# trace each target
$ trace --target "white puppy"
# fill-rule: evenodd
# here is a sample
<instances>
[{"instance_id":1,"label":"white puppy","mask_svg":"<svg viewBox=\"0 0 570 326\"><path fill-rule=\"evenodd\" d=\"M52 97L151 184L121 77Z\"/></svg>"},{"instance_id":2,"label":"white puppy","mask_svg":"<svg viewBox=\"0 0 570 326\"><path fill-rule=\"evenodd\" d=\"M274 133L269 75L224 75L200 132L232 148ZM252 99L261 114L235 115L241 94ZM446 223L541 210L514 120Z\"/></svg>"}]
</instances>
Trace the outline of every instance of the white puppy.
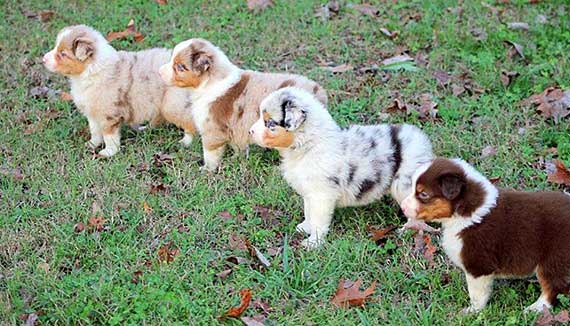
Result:
<instances>
[{"instance_id":1,"label":"white puppy","mask_svg":"<svg viewBox=\"0 0 570 326\"><path fill-rule=\"evenodd\" d=\"M195 133L191 112L191 100L189 91L173 87L169 87L163 82L158 74L159 67L169 61L172 50L158 48L136 52L116 51L100 33L87 25L68 26L61 30L57 37L55 48L44 55L43 62L48 70L61 74L69 78L71 86L71 93L74 102L83 115L88 119L91 136L88 147L96 148L104 142L105 148L98 153L106 158L117 153L120 148L120 127L123 122L133 126L149 121L152 127L166 120L185 130L185 136L180 142L189 146Z\"/></svg>"},{"instance_id":2,"label":"white puppy","mask_svg":"<svg viewBox=\"0 0 570 326\"><path fill-rule=\"evenodd\" d=\"M389 125L351 126L347 129L340 128L323 105L311 94L299 88L287 87L274 92L264 99L260 106L260 119L250 128L250 134L254 142L263 147L275 148L279 151L282 161L281 167L284 177L291 186L303 197L305 220L297 226L298 230L306 232L311 236L303 242L306 247L317 247L324 239L329 229L335 207L365 205L380 199L391 187L391 194L399 204L412 190L412 176L417 167L433 160L431 143L424 133L413 125Z\"/></svg>"}]
</instances>

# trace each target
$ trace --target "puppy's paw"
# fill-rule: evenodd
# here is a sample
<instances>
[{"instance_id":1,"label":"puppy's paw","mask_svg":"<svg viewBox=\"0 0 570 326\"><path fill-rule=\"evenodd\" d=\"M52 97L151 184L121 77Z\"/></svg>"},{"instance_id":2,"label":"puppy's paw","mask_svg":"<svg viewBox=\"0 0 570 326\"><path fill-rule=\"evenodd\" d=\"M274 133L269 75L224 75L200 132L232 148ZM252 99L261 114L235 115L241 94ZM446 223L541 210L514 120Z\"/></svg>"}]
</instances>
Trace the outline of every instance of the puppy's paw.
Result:
<instances>
[{"instance_id":1,"label":"puppy's paw","mask_svg":"<svg viewBox=\"0 0 570 326\"><path fill-rule=\"evenodd\" d=\"M110 148L106 147L105 149L101 150L98 154L99 156L108 158L114 155L118 152L118 149Z\"/></svg>"},{"instance_id":2,"label":"puppy's paw","mask_svg":"<svg viewBox=\"0 0 570 326\"><path fill-rule=\"evenodd\" d=\"M548 310L552 307L544 302L537 301L531 305L525 308L524 311L525 314L534 313L541 313L545 310L544 309Z\"/></svg>"},{"instance_id":3,"label":"puppy's paw","mask_svg":"<svg viewBox=\"0 0 570 326\"><path fill-rule=\"evenodd\" d=\"M301 223L300 223L296 226L296 230L297 232L301 232L306 234L310 234L311 232L310 223L306 220L305 220Z\"/></svg>"},{"instance_id":4,"label":"puppy's paw","mask_svg":"<svg viewBox=\"0 0 570 326\"><path fill-rule=\"evenodd\" d=\"M89 149L89 150L93 150L100 146L101 144L101 142L97 142L92 140L90 140L85 143L85 147Z\"/></svg>"},{"instance_id":5,"label":"puppy's paw","mask_svg":"<svg viewBox=\"0 0 570 326\"><path fill-rule=\"evenodd\" d=\"M305 239L301 242L301 244L305 249L309 250L313 250L318 248L324 244L324 241L325 240L316 238L317 237L310 236L309 238Z\"/></svg>"},{"instance_id":6,"label":"puppy's paw","mask_svg":"<svg viewBox=\"0 0 570 326\"><path fill-rule=\"evenodd\" d=\"M192 143L193 139L193 137L191 135L187 134L186 133L180 141L179 139L179 143L183 146L186 147L190 147Z\"/></svg>"},{"instance_id":7,"label":"puppy's paw","mask_svg":"<svg viewBox=\"0 0 570 326\"><path fill-rule=\"evenodd\" d=\"M481 308L477 308L471 305L471 306L464 308L461 310L461 314L465 315L477 313L481 311Z\"/></svg>"},{"instance_id":8,"label":"puppy's paw","mask_svg":"<svg viewBox=\"0 0 570 326\"><path fill-rule=\"evenodd\" d=\"M201 165L199 169L201 173L208 174L208 175L210 174L217 173L219 169L217 166L215 166Z\"/></svg>"}]
</instances>

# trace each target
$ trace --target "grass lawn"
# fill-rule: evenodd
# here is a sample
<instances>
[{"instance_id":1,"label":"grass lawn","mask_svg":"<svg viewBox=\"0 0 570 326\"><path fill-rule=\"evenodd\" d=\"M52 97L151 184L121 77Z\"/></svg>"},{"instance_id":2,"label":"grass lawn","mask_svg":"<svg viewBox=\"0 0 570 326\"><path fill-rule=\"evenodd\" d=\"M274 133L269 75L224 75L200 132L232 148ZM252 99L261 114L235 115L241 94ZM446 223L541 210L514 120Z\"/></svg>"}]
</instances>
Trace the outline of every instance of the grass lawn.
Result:
<instances>
[{"instance_id":1,"label":"grass lawn","mask_svg":"<svg viewBox=\"0 0 570 326\"><path fill-rule=\"evenodd\" d=\"M534 323L536 316L522 314L523 308L539 298L539 284L534 280L498 281L489 306L481 314L464 316L458 312L469 303L463 276L438 249L433 267L415 250L412 231L398 237L395 233L380 247L369 239L367 227L402 223L396 205L388 198L371 206L337 210L328 243L316 252L299 248L300 235L294 232L302 217L302 199L280 178L278 154L252 146L249 157L226 155L221 172L212 176L200 172L201 144L197 140L189 150L177 144L183 133L170 126L137 132L124 128L121 152L110 159L98 159L83 145L88 139L87 122L70 102L29 96L37 85L68 92L67 80L44 69L39 58L53 47L58 30L67 25L85 23L105 33L124 29L131 17L145 37L141 44L128 39L112 42L117 49L138 50L155 46L171 47L190 37L204 37L218 45L241 67L265 71L288 71L306 75L320 82L329 92L331 113L343 125L358 123L405 122L421 126L431 138L437 155L465 158L488 176L499 177L501 187L531 190L562 189L546 181L545 163L557 156L570 164L570 130L567 119L555 125L519 102L551 85L570 89L570 4L565 1L540 1L539 5L517 0L504 5L489 1L370 1L380 10L377 17L360 14L343 3L339 14L326 21L313 17L319 1L281 1L259 13L248 12L245 1L173 1L161 6L152 1L5 1L0 12L0 105L0 302L0 325L22 324L21 315L37 312L41 324L96 324L241 325L240 320L219 321L217 317L239 302L239 290L251 288L254 299L267 304L269 311L251 305L243 315L267 314L266 325L446 325L525 325ZM340 279L363 279L365 287L378 280L376 292L364 308L336 309L330 302ZM228 257L250 258L247 252L230 244L230 236L246 238L268 256L272 264L267 270L245 262L234 267L231 274L221 280L216 274L231 267ZM418 114L385 113L396 98L410 105L420 102L421 94L431 94L439 109L437 120L421 120ZM416 59L417 71L373 71L364 69L404 51ZM104 230L75 232L74 225L96 215L105 217ZM55 15L48 23L25 17L23 11L55 10ZM179 252L171 263L157 263L159 249L166 245ZM525 59L507 55L510 47L505 40L523 45ZM334 75L321 65L352 64L352 70ZM501 70L520 74L506 87L501 81ZM508 22L527 22L529 31L508 29ZM379 30L383 27L400 34L392 40ZM491 145L497 154L482 158L482 150ZM174 157L166 163L154 157L159 152ZM168 192L151 193L152 186L164 185ZM561 309L570 309L570 297L562 297ZM451 78L442 85L442 70ZM92 214L94 201L101 210ZM466 88L461 95L452 92Z\"/></svg>"}]
</instances>

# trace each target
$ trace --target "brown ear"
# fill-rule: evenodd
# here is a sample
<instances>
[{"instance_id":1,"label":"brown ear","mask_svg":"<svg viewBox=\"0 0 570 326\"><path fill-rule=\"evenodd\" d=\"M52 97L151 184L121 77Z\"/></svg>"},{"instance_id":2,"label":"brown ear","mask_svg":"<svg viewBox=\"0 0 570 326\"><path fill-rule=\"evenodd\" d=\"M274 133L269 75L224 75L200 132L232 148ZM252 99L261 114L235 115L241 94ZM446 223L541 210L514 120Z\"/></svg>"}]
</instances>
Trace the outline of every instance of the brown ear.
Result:
<instances>
[{"instance_id":1,"label":"brown ear","mask_svg":"<svg viewBox=\"0 0 570 326\"><path fill-rule=\"evenodd\" d=\"M442 193L445 198L449 200L453 200L457 198L461 193L465 185L465 180L460 176L456 174L444 174L439 178L440 186Z\"/></svg>"},{"instance_id":2,"label":"brown ear","mask_svg":"<svg viewBox=\"0 0 570 326\"><path fill-rule=\"evenodd\" d=\"M195 72L202 73L208 71L212 63L212 59L206 52L200 51L201 52L196 52L192 54L192 68Z\"/></svg>"},{"instance_id":3,"label":"brown ear","mask_svg":"<svg viewBox=\"0 0 570 326\"><path fill-rule=\"evenodd\" d=\"M79 37L73 41L73 45L72 49L75 56L78 60L83 61L84 61L91 57L94 53L94 44L88 39Z\"/></svg>"}]
</instances>

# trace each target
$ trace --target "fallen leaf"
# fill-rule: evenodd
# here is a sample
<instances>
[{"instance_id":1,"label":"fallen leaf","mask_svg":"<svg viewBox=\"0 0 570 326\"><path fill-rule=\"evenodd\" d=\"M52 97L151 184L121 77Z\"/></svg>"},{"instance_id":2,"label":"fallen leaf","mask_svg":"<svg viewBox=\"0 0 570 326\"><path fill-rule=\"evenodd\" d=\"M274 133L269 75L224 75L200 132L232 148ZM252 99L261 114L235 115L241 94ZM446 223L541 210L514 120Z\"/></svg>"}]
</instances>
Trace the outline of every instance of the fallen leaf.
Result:
<instances>
[{"instance_id":1,"label":"fallen leaf","mask_svg":"<svg viewBox=\"0 0 570 326\"><path fill-rule=\"evenodd\" d=\"M249 263L249 260L245 258L237 256L230 256L225 259L226 261L231 263L235 265L245 264Z\"/></svg>"},{"instance_id":2,"label":"fallen leaf","mask_svg":"<svg viewBox=\"0 0 570 326\"><path fill-rule=\"evenodd\" d=\"M360 287L362 283L362 279L358 279L358 280L354 282L348 281L348 285L346 281L341 279L338 285L336 292L331 301L335 306L342 308L347 308L351 306L364 306L365 301L372 299L368 297L373 294L375 290L377 284L375 280L370 287L363 291L360 291Z\"/></svg>"},{"instance_id":3,"label":"fallen leaf","mask_svg":"<svg viewBox=\"0 0 570 326\"><path fill-rule=\"evenodd\" d=\"M527 23L521 22L512 22L507 24L508 28L515 30L523 30L527 31L529 30L529 26Z\"/></svg>"},{"instance_id":4,"label":"fallen leaf","mask_svg":"<svg viewBox=\"0 0 570 326\"><path fill-rule=\"evenodd\" d=\"M489 145L482 149L481 156L480 154L480 159L484 159L489 157L494 156L497 154L497 149L494 147Z\"/></svg>"},{"instance_id":5,"label":"fallen leaf","mask_svg":"<svg viewBox=\"0 0 570 326\"><path fill-rule=\"evenodd\" d=\"M138 271L133 272L133 277L132 275L131 283L136 284L138 284L140 281L140 277L142 276L143 272L140 270L136 270Z\"/></svg>"},{"instance_id":6,"label":"fallen leaf","mask_svg":"<svg viewBox=\"0 0 570 326\"><path fill-rule=\"evenodd\" d=\"M144 36L139 32L135 30L135 24L134 19L131 19L128 24L125 30L117 32L110 32L108 33L106 38L108 42L112 42L113 40L126 38L133 35L133 39L137 42L141 42L144 40Z\"/></svg>"},{"instance_id":7,"label":"fallen leaf","mask_svg":"<svg viewBox=\"0 0 570 326\"><path fill-rule=\"evenodd\" d=\"M255 205L252 210L261 217L263 224L264 227L272 227L276 226L280 224L279 220L276 215L276 213L272 208L259 205Z\"/></svg>"},{"instance_id":8,"label":"fallen leaf","mask_svg":"<svg viewBox=\"0 0 570 326\"><path fill-rule=\"evenodd\" d=\"M553 160L554 166L555 164L555 169L552 173L548 173L547 180L550 182L558 184L562 184L566 186L570 186L570 171L561 160Z\"/></svg>"},{"instance_id":9,"label":"fallen leaf","mask_svg":"<svg viewBox=\"0 0 570 326\"><path fill-rule=\"evenodd\" d=\"M391 39L392 39L396 38L399 34L399 31L389 31L388 29L384 28L380 28L380 31L385 35Z\"/></svg>"},{"instance_id":10,"label":"fallen leaf","mask_svg":"<svg viewBox=\"0 0 570 326\"><path fill-rule=\"evenodd\" d=\"M409 61L413 61L414 59L408 55L406 54L401 54L403 55L399 55L395 56L382 60L382 65L386 65L385 66Z\"/></svg>"},{"instance_id":11,"label":"fallen leaf","mask_svg":"<svg viewBox=\"0 0 570 326\"><path fill-rule=\"evenodd\" d=\"M225 313L223 317L238 318L240 317L250 304L252 296L251 290L247 289L244 289L240 291L241 300L239 306L231 308Z\"/></svg>"},{"instance_id":12,"label":"fallen leaf","mask_svg":"<svg viewBox=\"0 0 570 326\"><path fill-rule=\"evenodd\" d=\"M162 5L166 5L168 2L168 0L154 0L157 4Z\"/></svg>"},{"instance_id":13,"label":"fallen leaf","mask_svg":"<svg viewBox=\"0 0 570 326\"><path fill-rule=\"evenodd\" d=\"M48 10L43 10L38 13L39 20L42 22L46 22L50 20L51 20L55 13L54 11Z\"/></svg>"},{"instance_id":14,"label":"fallen leaf","mask_svg":"<svg viewBox=\"0 0 570 326\"><path fill-rule=\"evenodd\" d=\"M243 323L247 326L263 326L265 321L266 317L260 314L258 314L251 317L249 317L245 316L240 318Z\"/></svg>"},{"instance_id":15,"label":"fallen leaf","mask_svg":"<svg viewBox=\"0 0 570 326\"><path fill-rule=\"evenodd\" d=\"M444 85L448 84L451 79L451 76L445 71L437 69L433 74L433 75L440 85L444 86Z\"/></svg>"},{"instance_id":16,"label":"fallen leaf","mask_svg":"<svg viewBox=\"0 0 570 326\"><path fill-rule=\"evenodd\" d=\"M347 7L355 10L364 15L367 15L372 17L376 17L379 13L380 11L375 7L369 4L361 4L355 5L350 3Z\"/></svg>"},{"instance_id":17,"label":"fallen leaf","mask_svg":"<svg viewBox=\"0 0 570 326\"><path fill-rule=\"evenodd\" d=\"M13 169L2 167L0 167L0 175L7 176L5 177L10 177L16 180L22 180L24 179L24 175L22 173L21 169L17 168Z\"/></svg>"},{"instance_id":18,"label":"fallen leaf","mask_svg":"<svg viewBox=\"0 0 570 326\"><path fill-rule=\"evenodd\" d=\"M73 228L75 233L80 233L84 231L85 229L85 224L81 222L79 222L75 224Z\"/></svg>"},{"instance_id":19,"label":"fallen leaf","mask_svg":"<svg viewBox=\"0 0 570 326\"><path fill-rule=\"evenodd\" d=\"M248 248L246 244L246 240L242 238L234 233L231 233L229 237L229 243L230 249L235 250L247 250Z\"/></svg>"},{"instance_id":20,"label":"fallen leaf","mask_svg":"<svg viewBox=\"0 0 570 326\"><path fill-rule=\"evenodd\" d=\"M143 201L143 208L144 212L148 214L152 213L153 210L149 204L145 201L144 203Z\"/></svg>"},{"instance_id":21,"label":"fallen leaf","mask_svg":"<svg viewBox=\"0 0 570 326\"><path fill-rule=\"evenodd\" d=\"M374 242L378 242L379 240L384 239L387 235L389 233L397 227L393 225L391 225L385 228L377 229L373 227L369 227L369 233L371 238Z\"/></svg>"},{"instance_id":22,"label":"fallen leaf","mask_svg":"<svg viewBox=\"0 0 570 326\"><path fill-rule=\"evenodd\" d=\"M161 183L157 184L155 184L151 185L150 189L150 193L151 195L160 194L169 194L170 192L170 187Z\"/></svg>"},{"instance_id":23,"label":"fallen leaf","mask_svg":"<svg viewBox=\"0 0 570 326\"><path fill-rule=\"evenodd\" d=\"M323 20L327 20L333 15L337 15L340 9L340 5L339 5L338 1L334 0L330 1L326 4L319 7L315 12L315 17L319 17Z\"/></svg>"},{"instance_id":24,"label":"fallen leaf","mask_svg":"<svg viewBox=\"0 0 570 326\"><path fill-rule=\"evenodd\" d=\"M441 230L434 228L430 226L425 222L421 220L413 219L408 219L402 228L407 229L419 231L423 231L433 233L437 233Z\"/></svg>"},{"instance_id":25,"label":"fallen leaf","mask_svg":"<svg viewBox=\"0 0 570 326\"><path fill-rule=\"evenodd\" d=\"M38 86L31 88L29 91L29 96L40 99L49 99L56 98L58 91L52 89L46 86Z\"/></svg>"},{"instance_id":26,"label":"fallen leaf","mask_svg":"<svg viewBox=\"0 0 570 326\"><path fill-rule=\"evenodd\" d=\"M38 315L35 313L32 313L28 314L26 319L25 322L25 326L33 326L37 325L37 323Z\"/></svg>"},{"instance_id":27,"label":"fallen leaf","mask_svg":"<svg viewBox=\"0 0 570 326\"><path fill-rule=\"evenodd\" d=\"M223 271L215 274L216 277L220 279L224 279L231 274L233 270L231 269L227 269Z\"/></svg>"},{"instance_id":28,"label":"fallen leaf","mask_svg":"<svg viewBox=\"0 0 570 326\"><path fill-rule=\"evenodd\" d=\"M268 7L273 5L273 1L271 0L247 0L247 5L249 10L252 11L256 12L260 12L268 8Z\"/></svg>"},{"instance_id":29,"label":"fallen leaf","mask_svg":"<svg viewBox=\"0 0 570 326\"><path fill-rule=\"evenodd\" d=\"M474 38L479 41L484 41L486 40L488 36L486 32L483 28L474 28L470 30L471 33Z\"/></svg>"},{"instance_id":30,"label":"fallen leaf","mask_svg":"<svg viewBox=\"0 0 570 326\"><path fill-rule=\"evenodd\" d=\"M420 117L421 120L432 119L436 119L438 110L437 109L438 103L434 102L432 98L432 95L428 93L423 93L425 94L420 95L420 106L418 110Z\"/></svg>"},{"instance_id":31,"label":"fallen leaf","mask_svg":"<svg viewBox=\"0 0 570 326\"><path fill-rule=\"evenodd\" d=\"M431 237L428 233L423 235L423 240L425 244L425 250L423 254L425 259L433 266L434 262L433 258L435 253L437 249L436 248L432 243Z\"/></svg>"},{"instance_id":32,"label":"fallen leaf","mask_svg":"<svg viewBox=\"0 0 570 326\"><path fill-rule=\"evenodd\" d=\"M179 249L175 248L171 248L171 244L169 243L168 243L159 248L158 253L157 251L158 259L159 263L165 263L167 264L173 262L175 258L179 253Z\"/></svg>"},{"instance_id":33,"label":"fallen leaf","mask_svg":"<svg viewBox=\"0 0 570 326\"><path fill-rule=\"evenodd\" d=\"M450 87L452 87L452 93L454 96L458 96L465 92L465 87L460 85L454 84Z\"/></svg>"},{"instance_id":34,"label":"fallen leaf","mask_svg":"<svg viewBox=\"0 0 570 326\"><path fill-rule=\"evenodd\" d=\"M570 115L570 90L563 90L553 87L549 87L541 93L533 95L523 101L523 105L538 104L536 111L545 118L553 118L556 122L560 119Z\"/></svg>"},{"instance_id":35,"label":"fallen leaf","mask_svg":"<svg viewBox=\"0 0 570 326\"><path fill-rule=\"evenodd\" d=\"M542 313L536 321L535 326L551 326L555 325L559 323L566 323L570 322L570 316L568 310L561 310L558 314L554 315L551 313L550 309L545 306L544 305Z\"/></svg>"},{"instance_id":36,"label":"fallen leaf","mask_svg":"<svg viewBox=\"0 0 570 326\"><path fill-rule=\"evenodd\" d=\"M500 176L495 176L497 177L490 177L489 180L493 185L497 185L500 182L501 178Z\"/></svg>"},{"instance_id":37,"label":"fallen leaf","mask_svg":"<svg viewBox=\"0 0 570 326\"><path fill-rule=\"evenodd\" d=\"M233 217L231 213L226 210L227 211L223 211L219 213L218 212L218 217L219 217L224 220L229 220L233 219Z\"/></svg>"},{"instance_id":38,"label":"fallen leaf","mask_svg":"<svg viewBox=\"0 0 570 326\"><path fill-rule=\"evenodd\" d=\"M353 70L353 66L350 64L342 64L340 65L328 67L325 67L323 68L333 73L334 74L339 73L343 73L348 71Z\"/></svg>"},{"instance_id":39,"label":"fallen leaf","mask_svg":"<svg viewBox=\"0 0 570 326\"><path fill-rule=\"evenodd\" d=\"M163 166L170 165L171 165L175 156L169 154L161 153L157 153L153 155L153 163L155 167L159 168Z\"/></svg>"},{"instance_id":40,"label":"fallen leaf","mask_svg":"<svg viewBox=\"0 0 570 326\"><path fill-rule=\"evenodd\" d=\"M48 263L47 262L43 262L38 264L38 268L42 270L46 273L48 273L50 269L50 267Z\"/></svg>"},{"instance_id":41,"label":"fallen leaf","mask_svg":"<svg viewBox=\"0 0 570 326\"><path fill-rule=\"evenodd\" d=\"M515 77L519 76L519 73L515 71L503 71L505 70L501 71L501 76L500 76L502 84L506 87L506 86L510 85L510 84Z\"/></svg>"},{"instance_id":42,"label":"fallen leaf","mask_svg":"<svg viewBox=\"0 0 570 326\"><path fill-rule=\"evenodd\" d=\"M88 227L93 229L97 232L100 232L104 230L104 224L106 220L103 217L99 216L93 216L89 218L88 223Z\"/></svg>"},{"instance_id":43,"label":"fallen leaf","mask_svg":"<svg viewBox=\"0 0 570 326\"><path fill-rule=\"evenodd\" d=\"M510 45L508 49L507 56L511 59L516 55L520 56L523 59L525 59L524 51L524 47L521 45L515 42L509 41L504 41L504 43Z\"/></svg>"},{"instance_id":44,"label":"fallen leaf","mask_svg":"<svg viewBox=\"0 0 570 326\"><path fill-rule=\"evenodd\" d=\"M267 268L271 266L271 264L268 259L264 256L258 248L253 245L247 240L245 240L245 244L251 257L256 258L257 258L260 263L265 267Z\"/></svg>"},{"instance_id":45,"label":"fallen leaf","mask_svg":"<svg viewBox=\"0 0 570 326\"><path fill-rule=\"evenodd\" d=\"M385 112L392 113L403 112L407 112L407 105L399 99L396 98L392 103L392 104L384 109Z\"/></svg>"}]
</instances>

